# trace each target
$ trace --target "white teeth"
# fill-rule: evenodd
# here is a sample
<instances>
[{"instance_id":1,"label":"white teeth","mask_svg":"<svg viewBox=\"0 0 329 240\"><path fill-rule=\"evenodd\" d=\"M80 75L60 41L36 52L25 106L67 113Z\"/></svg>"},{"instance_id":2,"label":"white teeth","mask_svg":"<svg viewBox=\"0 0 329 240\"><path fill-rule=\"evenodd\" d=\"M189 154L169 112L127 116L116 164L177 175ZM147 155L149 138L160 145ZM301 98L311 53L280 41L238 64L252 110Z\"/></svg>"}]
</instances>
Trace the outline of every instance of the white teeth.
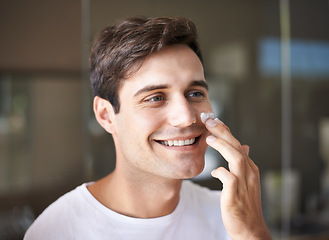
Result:
<instances>
[{"instance_id":1,"label":"white teeth","mask_svg":"<svg viewBox=\"0 0 329 240\"><path fill-rule=\"evenodd\" d=\"M190 138L192 139L182 140L175 140L161 141L161 143L167 146L186 146L191 145L195 142L195 138Z\"/></svg>"}]
</instances>

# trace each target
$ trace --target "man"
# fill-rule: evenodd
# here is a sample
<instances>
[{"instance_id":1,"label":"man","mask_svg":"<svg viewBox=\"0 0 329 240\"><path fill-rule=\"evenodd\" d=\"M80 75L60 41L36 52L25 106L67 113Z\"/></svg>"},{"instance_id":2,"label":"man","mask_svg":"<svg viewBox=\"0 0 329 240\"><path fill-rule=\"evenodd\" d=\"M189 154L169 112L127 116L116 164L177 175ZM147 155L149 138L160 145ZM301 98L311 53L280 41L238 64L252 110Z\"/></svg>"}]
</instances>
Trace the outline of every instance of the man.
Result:
<instances>
[{"instance_id":1,"label":"man","mask_svg":"<svg viewBox=\"0 0 329 240\"><path fill-rule=\"evenodd\" d=\"M227 126L217 119L206 117L212 110L208 96L208 88L204 75L201 53L196 40L196 29L194 23L182 18L128 18L114 26L106 28L97 35L91 52L91 80L94 96L94 112L97 120L104 129L113 136L116 152L116 166L114 171L97 182L84 184L62 197L45 210L26 233L25 239L249 239L271 239L270 235L262 215L259 172L257 167L248 156L248 146L242 146L231 134ZM223 192L209 190L186 180L201 173L204 167L204 155L208 144L216 150L229 162L229 171L223 168L213 170L212 175L223 182Z\"/></svg>"}]
</instances>

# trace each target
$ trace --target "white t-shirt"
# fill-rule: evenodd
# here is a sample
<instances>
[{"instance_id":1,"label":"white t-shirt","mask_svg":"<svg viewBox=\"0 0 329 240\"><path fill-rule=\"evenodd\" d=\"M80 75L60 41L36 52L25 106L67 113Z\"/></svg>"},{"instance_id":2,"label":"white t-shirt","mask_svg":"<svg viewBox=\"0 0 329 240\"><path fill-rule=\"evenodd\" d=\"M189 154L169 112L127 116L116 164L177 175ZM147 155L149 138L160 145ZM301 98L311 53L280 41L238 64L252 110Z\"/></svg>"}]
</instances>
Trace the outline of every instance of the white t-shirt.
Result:
<instances>
[{"instance_id":1,"label":"white t-shirt","mask_svg":"<svg viewBox=\"0 0 329 240\"><path fill-rule=\"evenodd\" d=\"M70 239L83 240L127 239L156 240L162 239L171 240L179 239L198 240L205 239L228 240L229 238L222 222L220 207L220 191L213 191L195 184L190 181L183 181L178 205L172 213L163 217L142 219L143 218L135 218L122 215L109 209L96 200L87 189L88 184L84 184L78 187L74 190L64 195L48 207L36 220L28 230L23 240L59 240Z\"/></svg>"}]
</instances>

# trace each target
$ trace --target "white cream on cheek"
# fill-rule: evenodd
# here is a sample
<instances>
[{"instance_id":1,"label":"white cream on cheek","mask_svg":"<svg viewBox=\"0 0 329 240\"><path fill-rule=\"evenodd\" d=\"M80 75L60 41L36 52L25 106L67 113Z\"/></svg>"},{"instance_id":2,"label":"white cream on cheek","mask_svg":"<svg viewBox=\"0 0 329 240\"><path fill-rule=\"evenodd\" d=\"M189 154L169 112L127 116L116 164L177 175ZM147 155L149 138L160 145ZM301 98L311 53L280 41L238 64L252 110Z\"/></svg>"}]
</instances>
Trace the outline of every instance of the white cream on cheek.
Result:
<instances>
[{"instance_id":1,"label":"white cream on cheek","mask_svg":"<svg viewBox=\"0 0 329 240\"><path fill-rule=\"evenodd\" d=\"M208 121L206 120L210 118L211 119L215 119L215 114L213 112L209 112L207 113L203 112L200 114L201 120L205 125L205 122Z\"/></svg>"}]
</instances>

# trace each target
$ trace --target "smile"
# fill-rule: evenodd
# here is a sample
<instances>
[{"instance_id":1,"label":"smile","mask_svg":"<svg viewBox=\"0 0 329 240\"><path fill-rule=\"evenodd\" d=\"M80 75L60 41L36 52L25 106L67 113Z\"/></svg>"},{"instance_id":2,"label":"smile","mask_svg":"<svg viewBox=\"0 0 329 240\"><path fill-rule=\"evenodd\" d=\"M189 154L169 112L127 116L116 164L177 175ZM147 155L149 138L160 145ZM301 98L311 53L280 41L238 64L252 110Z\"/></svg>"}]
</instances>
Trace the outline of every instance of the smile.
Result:
<instances>
[{"instance_id":1,"label":"smile","mask_svg":"<svg viewBox=\"0 0 329 240\"><path fill-rule=\"evenodd\" d=\"M173 147L188 146L194 144L196 140L196 138L190 138L192 139L180 140L171 140L159 141L159 143L160 143L167 146L175 146Z\"/></svg>"}]
</instances>

